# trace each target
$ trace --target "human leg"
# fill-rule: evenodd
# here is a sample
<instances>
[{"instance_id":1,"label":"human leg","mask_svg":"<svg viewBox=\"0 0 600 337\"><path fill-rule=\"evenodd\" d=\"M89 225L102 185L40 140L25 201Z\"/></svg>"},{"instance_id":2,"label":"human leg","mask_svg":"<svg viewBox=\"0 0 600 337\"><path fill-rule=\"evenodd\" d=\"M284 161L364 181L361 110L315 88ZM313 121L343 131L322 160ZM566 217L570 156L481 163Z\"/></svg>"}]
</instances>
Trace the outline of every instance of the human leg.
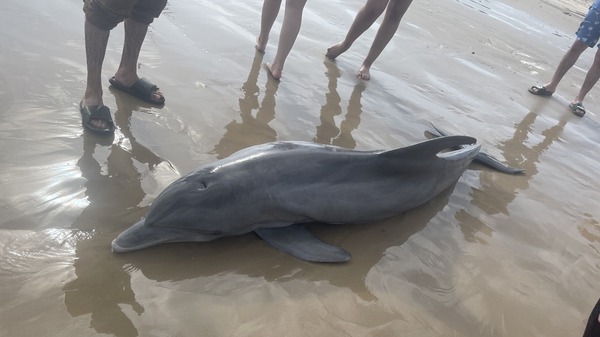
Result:
<instances>
[{"instance_id":1,"label":"human leg","mask_svg":"<svg viewBox=\"0 0 600 337\"><path fill-rule=\"evenodd\" d=\"M86 90L81 103L86 106L95 105L102 105L102 98L101 71L110 32L109 30L103 30L93 25L87 18L84 25L85 45L86 54L87 74Z\"/></svg>"},{"instance_id":2,"label":"human leg","mask_svg":"<svg viewBox=\"0 0 600 337\"><path fill-rule=\"evenodd\" d=\"M101 71L110 32L109 30L102 30L94 25L86 18L84 26L86 53L87 72L86 89L83 97L80 103L80 111L82 115L83 125L94 131L109 132L113 130L113 124L110 112L107 108L103 107L101 77Z\"/></svg>"},{"instance_id":3,"label":"human leg","mask_svg":"<svg viewBox=\"0 0 600 337\"><path fill-rule=\"evenodd\" d=\"M256 42L256 49L260 52L264 52L267 44L269 35L272 27L280 9L281 0L264 0L262 9L261 18L261 27L259 35Z\"/></svg>"},{"instance_id":4,"label":"human leg","mask_svg":"<svg viewBox=\"0 0 600 337\"><path fill-rule=\"evenodd\" d=\"M370 67L390 41L396 32L400 22L413 0L390 0L382 23L374 39L370 49L358 72L357 76L359 79L368 80L370 79Z\"/></svg>"},{"instance_id":5,"label":"human leg","mask_svg":"<svg viewBox=\"0 0 600 337\"><path fill-rule=\"evenodd\" d=\"M286 0L285 14L280 36L276 55L272 64L267 64L267 67L272 77L277 80L280 79L285 61L290 52L299 32L301 25L303 10L307 0Z\"/></svg>"},{"instance_id":6,"label":"human leg","mask_svg":"<svg viewBox=\"0 0 600 337\"><path fill-rule=\"evenodd\" d=\"M388 0L368 0L365 4L358 12L345 38L340 42L327 49L326 57L334 59L349 49L356 39L366 31L384 11L388 3Z\"/></svg>"},{"instance_id":7,"label":"human leg","mask_svg":"<svg viewBox=\"0 0 600 337\"><path fill-rule=\"evenodd\" d=\"M117 13L108 11L97 1L93 1L89 0L84 2L84 8L85 18L84 29L87 73L85 93L80 103L80 110L84 126L95 131L108 131L112 130L112 120L110 116L110 112L103 106L103 93L101 81L101 74L103 62L111 29L115 27L123 18ZM101 113L93 113L98 111L104 111Z\"/></svg>"},{"instance_id":8,"label":"human leg","mask_svg":"<svg viewBox=\"0 0 600 337\"><path fill-rule=\"evenodd\" d=\"M573 100L570 105L572 112L581 117L585 116L586 111L582 103L585 97L598 81L600 78L600 49L598 49L591 67L590 68L587 73L583 83L577 95Z\"/></svg>"},{"instance_id":9,"label":"human leg","mask_svg":"<svg viewBox=\"0 0 600 337\"><path fill-rule=\"evenodd\" d=\"M141 0L136 3L132 10L131 16L124 21L125 35L122 55L119 67L110 82L118 88L122 89L136 96L140 96L128 89L137 83L140 79L137 73L139 55L150 23L159 16L166 4L166 0ZM144 89L150 90L148 96L141 96L141 98L151 103L155 103L159 104L164 103L164 96L157 87L148 82L149 87Z\"/></svg>"},{"instance_id":10,"label":"human leg","mask_svg":"<svg viewBox=\"0 0 600 337\"><path fill-rule=\"evenodd\" d=\"M148 28L148 24L138 22L130 18L124 21L125 29L125 37L122 55L120 65L111 82L119 87L131 87L140 80L137 71L138 60L142 45ZM164 96L157 87L150 92L150 99L151 103L160 103L164 102Z\"/></svg>"},{"instance_id":11,"label":"human leg","mask_svg":"<svg viewBox=\"0 0 600 337\"><path fill-rule=\"evenodd\" d=\"M551 81L547 83L542 86L549 92L554 92L556 89L559 83L567 72L575 63L583 52L588 48L588 45L584 43L579 40L575 40L573 44L569 49L563 56L552 77Z\"/></svg>"},{"instance_id":12,"label":"human leg","mask_svg":"<svg viewBox=\"0 0 600 337\"><path fill-rule=\"evenodd\" d=\"M537 95L537 91L550 94L555 91L559 83L568 70L573 66L583 51L584 51L589 47L593 47L598 41L600 37L600 12L594 9L590 9L582 21L576 34L577 38L573 44L561 60L550 82L541 87L532 87L529 91Z\"/></svg>"},{"instance_id":13,"label":"human leg","mask_svg":"<svg viewBox=\"0 0 600 337\"><path fill-rule=\"evenodd\" d=\"M581 103L589 92L597 82L600 78L600 47L596 52L594 60L590 68L587 73L581 88L578 94L573 101L575 103Z\"/></svg>"}]
</instances>

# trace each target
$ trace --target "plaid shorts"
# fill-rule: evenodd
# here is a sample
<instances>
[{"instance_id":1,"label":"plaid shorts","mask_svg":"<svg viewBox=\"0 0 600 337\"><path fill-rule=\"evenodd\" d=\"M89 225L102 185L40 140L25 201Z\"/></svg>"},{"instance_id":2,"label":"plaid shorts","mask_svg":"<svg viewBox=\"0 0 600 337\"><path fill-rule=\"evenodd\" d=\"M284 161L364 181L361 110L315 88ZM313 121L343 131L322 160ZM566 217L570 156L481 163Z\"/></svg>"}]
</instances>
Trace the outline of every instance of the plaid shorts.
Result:
<instances>
[{"instance_id":1,"label":"plaid shorts","mask_svg":"<svg viewBox=\"0 0 600 337\"><path fill-rule=\"evenodd\" d=\"M589 11L581 23L579 28L576 34L578 40L586 44L590 47L594 47L598 42L600 38L600 12L597 8L590 7Z\"/></svg>"}]
</instances>

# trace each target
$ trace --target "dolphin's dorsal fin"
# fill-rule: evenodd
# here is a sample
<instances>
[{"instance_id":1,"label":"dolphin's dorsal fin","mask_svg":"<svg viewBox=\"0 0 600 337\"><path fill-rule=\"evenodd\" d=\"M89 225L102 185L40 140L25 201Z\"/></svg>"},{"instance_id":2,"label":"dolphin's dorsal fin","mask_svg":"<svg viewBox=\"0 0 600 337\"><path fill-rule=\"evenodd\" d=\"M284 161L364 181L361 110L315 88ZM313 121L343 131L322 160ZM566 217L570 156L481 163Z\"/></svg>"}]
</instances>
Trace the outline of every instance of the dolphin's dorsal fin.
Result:
<instances>
[{"instance_id":1,"label":"dolphin's dorsal fin","mask_svg":"<svg viewBox=\"0 0 600 337\"><path fill-rule=\"evenodd\" d=\"M286 227L270 228L264 228L256 229L255 232L265 241L274 247L280 250L306 261L313 262L345 262L350 260L351 256L348 252L338 247L325 243L312 234L303 225L295 224Z\"/></svg>"},{"instance_id":2,"label":"dolphin's dorsal fin","mask_svg":"<svg viewBox=\"0 0 600 337\"><path fill-rule=\"evenodd\" d=\"M386 151L379 154L379 156L392 159L398 157L407 156L413 158L424 158L434 156L443 150L452 148L463 145L476 144L476 139L468 136L445 136L432 139L407 147Z\"/></svg>"}]
</instances>

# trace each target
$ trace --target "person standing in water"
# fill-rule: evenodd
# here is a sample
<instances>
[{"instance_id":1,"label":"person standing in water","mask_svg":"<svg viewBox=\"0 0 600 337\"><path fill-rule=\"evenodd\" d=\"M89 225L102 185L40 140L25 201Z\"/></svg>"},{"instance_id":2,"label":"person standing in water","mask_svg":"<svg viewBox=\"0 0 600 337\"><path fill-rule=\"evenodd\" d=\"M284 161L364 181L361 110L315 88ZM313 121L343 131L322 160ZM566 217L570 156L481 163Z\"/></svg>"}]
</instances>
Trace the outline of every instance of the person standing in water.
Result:
<instances>
[{"instance_id":1,"label":"person standing in water","mask_svg":"<svg viewBox=\"0 0 600 337\"><path fill-rule=\"evenodd\" d=\"M80 112L82 116L82 125L92 131L102 133L113 133L114 125L109 108L103 105L102 95L101 72L110 32L115 26L124 21L125 33L123 50L120 65L110 82L113 86L128 93L153 104L164 104L165 99L158 87L147 80L138 77L137 70L138 57L150 23L159 16L166 5L167 0L84 0L85 26L85 42L87 69L86 89L80 104Z\"/></svg>"},{"instance_id":2,"label":"person standing in water","mask_svg":"<svg viewBox=\"0 0 600 337\"><path fill-rule=\"evenodd\" d=\"M305 5L307 0L286 0L284 18L282 25L277 51L273 62L265 64L271 77L278 81L281 77L285 61L291 50L300 31L303 11ZM257 39L256 46L257 51L264 53L265 51L271 29L278 14L282 0L264 0L262 9L261 20L261 26L260 33Z\"/></svg>"},{"instance_id":3,"label":"person standing in water","mask_svg":"<svg viewBox=\"0 0 600 337\"><path fill-rule=\"evenodd\" d=\"M562 78L575 63L583 52L588 48L593 48L598 42L600 38L600 0L595 0L581 24L576 34L577 37L572 45L562 58L552 77L551 81L542 86L534 85L528 89L531 94L548 97L553 94ZM582 103L586 95L590 91L600 78L600 44L598 44L599 49L596 52L594 60L577 95L569 105L570 110L577 116L582 117L585 115L586 111Z\"/></svg>"},{"instance_id":4,"label":"person standing in water","mask_svg":"<svg viewBox=\"0 0 600 337\"><path fill-rule=\"evenodd\" d=\"M326 58L334 59L349 49L356 39L366 31L385 10L385 14L384 18L367 55L359 69L356 77L363 80L368 80L371 78L370 69L372 65L390 41L396 32L402 18L411 4L413 0L367 0L366 4L359 10L344 40L327 49Z\"/></svg>"}]
</instances>

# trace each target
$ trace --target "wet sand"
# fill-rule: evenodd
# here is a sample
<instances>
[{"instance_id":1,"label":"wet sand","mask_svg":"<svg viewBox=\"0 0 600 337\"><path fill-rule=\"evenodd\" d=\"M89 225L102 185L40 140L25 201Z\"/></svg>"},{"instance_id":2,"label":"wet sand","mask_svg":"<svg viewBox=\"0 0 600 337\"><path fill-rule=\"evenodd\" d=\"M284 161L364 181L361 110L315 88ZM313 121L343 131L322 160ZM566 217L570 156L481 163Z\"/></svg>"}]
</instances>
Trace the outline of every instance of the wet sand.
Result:
<instances>
[{"instance_id":1,"label":"wet sand","mask_svg":"<svg viewBox=\"0 0 600 337\"><path fill-rule=\"evenodd\" d=\"M81 1L5 0L0 11L0 316L0 336L489 336L581 336L590 310L599 298L600 246L598 159L600 95L595 87L584 102L589 112L582 120L566 107L579 88L595 54L589 49L567 75L551 99L530 95L526 88L547 81L572 40L587 5L580 0L414 1L393 40L372 68L372 81L364 82L354 77L375 33L374 26L346 53L333 62L324 57L326 48L342 39L362 1L307 2L302 31L288 59L280 84L269 79L262 63L273 61L282 17L276 22L265 56L254 52L262 2L173 1L150 29L140 59L140 74L159 84L168 101L160 110L107 87L118 65L123 38L122 25L112 32L104 65L105 103L112 110L117 128L114 139L103 139L83 131L77 105L84 91L85 71ZM448 191L416 210L372 226L322 227L312 228L323 239L351 251L354 259L343 265L306 263L272 249L252 234L203 244L172 244L123 255L110 253L110 242L118 233L141 218L157 194L173 180L202 164L249 146L275 140L311 141L364 150L401 147L423 140L431 120L450 132L476 136L486 151L527 172L522 176L508 176L475 165Z\"/></svg>"}]
</instances>

